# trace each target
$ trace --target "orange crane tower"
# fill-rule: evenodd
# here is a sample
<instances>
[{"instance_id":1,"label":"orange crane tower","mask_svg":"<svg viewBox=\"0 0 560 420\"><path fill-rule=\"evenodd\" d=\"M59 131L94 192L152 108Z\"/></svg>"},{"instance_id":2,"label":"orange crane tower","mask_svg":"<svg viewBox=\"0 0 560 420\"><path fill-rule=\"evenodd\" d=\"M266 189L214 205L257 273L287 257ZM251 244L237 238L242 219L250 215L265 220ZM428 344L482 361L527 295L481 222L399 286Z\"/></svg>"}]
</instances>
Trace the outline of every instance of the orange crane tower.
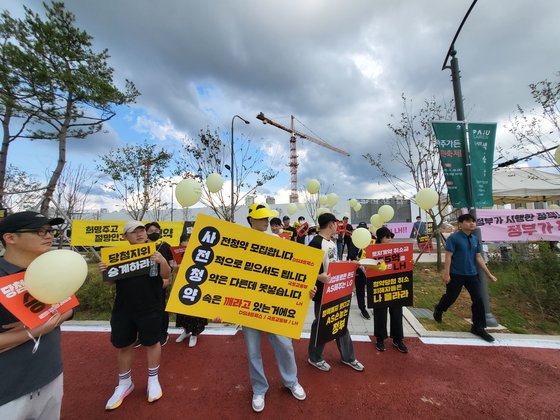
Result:
<instances>
[{"instance_id":1,"label":"orange crane tower","mask_svg":"<svg viewBox=\"0 0 560 420\"><path fill-rule=\"evenodd\" d=\"M282 125L268 118L261 112L255 117L263 122L263 124L269 124L281 129L291 134L290 141L290 163L289 163L291 179L291 191L289 199L290 203L298 203L297 180L297 169L298 165L297 161L296 142L296 137L302 138L331 150L342 154L346 156L351 156L348 152L333 146L321 140L295 130L294 125L294 116L291 114L291 127L289 128Z\"/></svg>"}]
</instances>

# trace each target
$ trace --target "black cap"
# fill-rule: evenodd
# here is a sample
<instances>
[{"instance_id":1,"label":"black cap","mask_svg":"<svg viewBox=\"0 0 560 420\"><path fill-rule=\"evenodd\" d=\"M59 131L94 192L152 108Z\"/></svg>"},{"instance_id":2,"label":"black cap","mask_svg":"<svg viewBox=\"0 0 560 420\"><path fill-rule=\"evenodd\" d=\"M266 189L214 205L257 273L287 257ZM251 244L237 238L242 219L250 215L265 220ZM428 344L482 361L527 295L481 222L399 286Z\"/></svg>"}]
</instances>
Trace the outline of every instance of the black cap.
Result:
<instances>
[{"instance_id":1,"label":"black cap","mask_svg":"<svg viewBox=\"0 0 560 420\"><path fill-rule=\"evenodd\" d=\"M283 221L286 220L290 220L290 217L286 215L284 215L282 219Z\"/></svg>"},{"instance_id":2,"label":"black cap","mask_svg":"<svg viewBox=\"0 0 560 420\"><path fill-rule=\"evenodd\" d=\"M0 221L0 236L6 233L11 233L23 230L29 230L38 229L46 225L56 226L64 223L64 219L58 218L49 219L45 216L39 213L30 211L21 212L15 213L1 220Z\"/></svg>"},{"instance_id":3,"label":"black cap","mask_svg":"<svg viewBox=\"0 0 560 420\"><path fill-rule=\"evenodd\" d=\"M393 233L386 227L384 226L378 229L377 228L376 235L377 239L380 240L385 237L395 238L394 237L394 233Z\"/></svg>"},{"instance_id":4,"label":"black cap","mask_svg":"<svg viewBox=\"0 0 560 420\"><path fill-rule=\"evenodd\" d=\"M338 222L337 218L331 213L322 213L318 218L318 222L320 227L322 227L326 226L329 222L333 221Z\"/></svg>"},{"instance_id":5,"label":"black cap","mask_svg":"<svg viewBox=\"0 0 560 420\"><path fill-rule=\"evenodd\" d=\"M358 224L358 228L366 228L367 230L367 223L365 222L361 222Z\"/></svg>"}]
</instances>

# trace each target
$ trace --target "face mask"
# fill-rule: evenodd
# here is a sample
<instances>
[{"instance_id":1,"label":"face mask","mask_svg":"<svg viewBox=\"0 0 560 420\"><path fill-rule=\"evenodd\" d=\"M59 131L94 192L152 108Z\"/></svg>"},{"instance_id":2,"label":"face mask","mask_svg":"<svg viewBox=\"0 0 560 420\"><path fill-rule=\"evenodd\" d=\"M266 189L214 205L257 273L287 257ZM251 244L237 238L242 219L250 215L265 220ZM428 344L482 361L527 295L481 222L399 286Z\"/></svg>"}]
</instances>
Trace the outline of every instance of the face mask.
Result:
<instances>
[{"instance_id":1,"label":"face mask","mask_svg":"<svg viewBox=\"0 0 560 420\"><path fill-rule=\"evenodd\" d=\"M159 232L154 232L147 235L150 241L154 242L158 240L160 237L161 236Z\"/></svg>"}]
</instances>

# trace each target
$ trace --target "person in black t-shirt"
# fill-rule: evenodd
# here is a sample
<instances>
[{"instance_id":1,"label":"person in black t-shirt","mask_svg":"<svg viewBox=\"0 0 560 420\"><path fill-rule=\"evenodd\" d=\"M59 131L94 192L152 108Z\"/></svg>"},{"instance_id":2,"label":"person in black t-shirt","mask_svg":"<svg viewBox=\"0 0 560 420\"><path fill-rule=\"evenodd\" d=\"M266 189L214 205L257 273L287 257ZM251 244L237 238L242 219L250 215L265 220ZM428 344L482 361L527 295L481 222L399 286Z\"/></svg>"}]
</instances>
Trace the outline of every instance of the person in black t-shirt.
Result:
<instances>
[{"instance_id":1,"label":"person in black t-shirt","mask_svg":"<svg viewBox=\"0 0 560 420\"><path fill-rule=\"evenodd\" d=\"M137 337L146 349L149 376L148 383L147 398L148 402L154 402L162 397L162 391L158 377L161 354L160 334L161 328L161 310L163 278L169 278L171 269L166 259L160 252L156 251L149 258L158 265L158 272L156 276L143 275L116 280L116 294L111 316L111 341L117 352L119 382L113 394L106 404L106 410L112 410L118 408L126 397L133 391L134 387L131 376L131 369L134 356L133 345ZM131 221L124 226L123 236L131 245L145 243L147 239L146 229L140 221ZM107 269L107 265L101 261L99 268L101 272Z\"/></svg>"},{"instance_id":2,"label":"person in black t-shirt","mask_svg":"<svg viewBox=\"0 0 560 420\"><path fill-rule=\"evenodd\" d=\"M149 222L145 227L148 239L148 242L158 242L156 248L164 257L171 266L173 260L173 257L170 246L164 241L159 241L161 237L161 227L158 222ZM170 278L163 278L162 308L162 318L160 340L160 344L163 346L167 344L168 338L169 314L165 311L166 301L166 289L170 282ZM140 345L139 341L135 347Z\"/></svg>"},{"instance_id":3,"label":"person in black t-shirt","mask_svg":"<svg viewBox=\"0 0 560 420\"><path fill-rule=\"evenodd\" d=\"M296 241L295 240L297 236L297 229L290 225L290 217L286 215L282 217L283 225L283 231L286 232L290 232L291 235L290 240Z\"/></svg>"}]
</instances>

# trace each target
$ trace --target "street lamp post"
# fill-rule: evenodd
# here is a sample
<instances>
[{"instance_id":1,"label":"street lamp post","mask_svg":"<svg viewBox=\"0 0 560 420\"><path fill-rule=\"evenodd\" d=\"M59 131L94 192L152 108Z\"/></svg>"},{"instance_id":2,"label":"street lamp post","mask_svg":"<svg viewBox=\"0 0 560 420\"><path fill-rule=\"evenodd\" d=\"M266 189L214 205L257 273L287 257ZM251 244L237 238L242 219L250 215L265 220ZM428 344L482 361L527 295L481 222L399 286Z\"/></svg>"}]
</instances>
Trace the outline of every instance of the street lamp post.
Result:
<instances>
[{"instance_id":1,"label":"street lamp post","mask_svg":"<svg viewBox=\"0 0 560 420\"><path fill-rule=\"evenodd\" d=\"M230 168L231 174L231 213L230 220L233 224L234 220L234 210L235 212L234 203L234 122L235 118L239 118L241 120L246 124L250 124L249 121L236 114L232 117L231 124L231 164Z\"/></svg>"},{"instance_id":2,"label":"street lamp post","mask_svg":"<svg viewBox=\"0 0 560 420\"><path fill-rule=\"evenodd\" d=\"M478 0L473 0L458 29L452 41L442 67L442 70L449 69L451 72L454 95L457 120L465 123L465 131L467 131L463 104L463 100L460 79L460 74L455 43L464 24ZM477 216L475 207L472 181L471 176L471 164L467 138L465 134L464 142L465 170L467 201L469 205L469 212L476 220ZM499 326L491 310L488 291L488 279L485 273L477 266L478 275L481 282L481 292L485 308L485 314L487 325L491 327ZM482 239L481 230L477 227L474 233L481 243ZM449 57L451 58L449 67L447 64Z\"/></svg>"}]
</instances>

